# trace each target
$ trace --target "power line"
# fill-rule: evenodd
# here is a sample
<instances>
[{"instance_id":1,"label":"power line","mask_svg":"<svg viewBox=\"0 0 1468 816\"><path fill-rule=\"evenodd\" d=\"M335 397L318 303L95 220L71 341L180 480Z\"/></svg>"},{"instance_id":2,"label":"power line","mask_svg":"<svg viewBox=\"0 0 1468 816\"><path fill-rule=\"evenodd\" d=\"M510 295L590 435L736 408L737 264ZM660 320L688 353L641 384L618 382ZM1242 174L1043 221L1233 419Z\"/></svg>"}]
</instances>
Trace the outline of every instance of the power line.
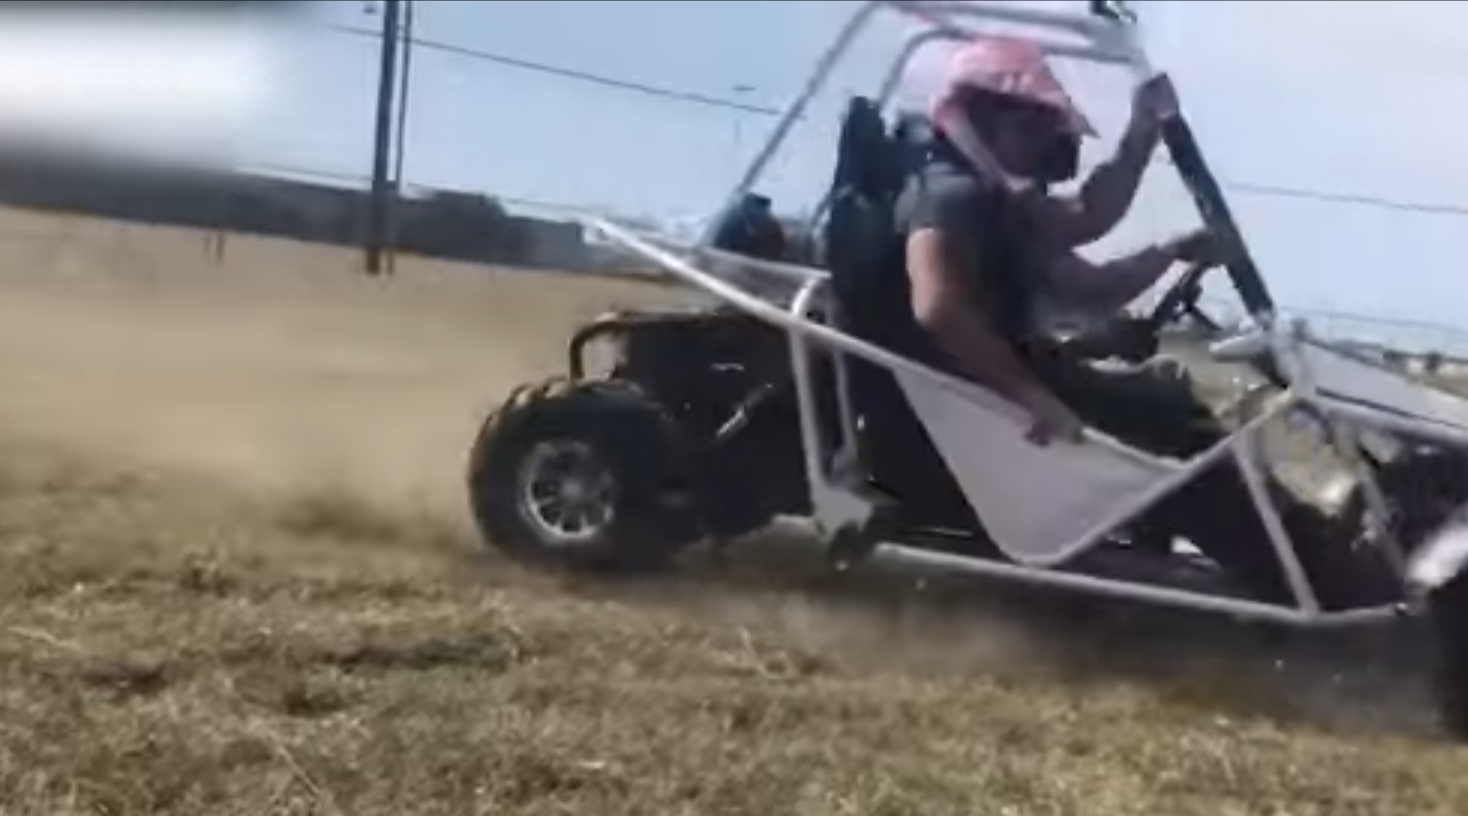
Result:
<instances>
[{"instance_id":1,"label":"power line","mask_svg":"<svg viewBox=\"0 0 1468 816\"><path fill-rule=\"evenodd\" d=\"M732 99L690 91L677 90L522 58L491 51L463 46L432 39L414 36L406 41L411 45L429 50L473 58L530 71L542 73L675 101L766 116L780 116L784 111L775 107L747 103ZM329 23L324 26L328 30L359 36L378 38L380 33L371 30L343 24Z\"/></svg>"},{"instance_id":2,"label":"power line","mask_svg":"<svg viewBox=\"0 0 1468 816\"><path fill-rule=\"evenodd\" d=\"M415 36L407 40L414 46L618 89L636 92L661 98L765 116L780 116L784 111L775 107L750 104L711 95L663 88L592 72L569 68ZM1393 211L1441 215L1468 216L1468 205L1410 201L1385 197L1224 179L1220 182L1228 189L1246 194L1329 203L1365 206ZM378 32L342 24L327 24L326 29L358 36L380 37Z\"/></svg>"},{"instance_id":3,"label":"power line","mask_svg":"<svg viewBox=\"0 0 1468 816\"><path fill-rule=\"evenodd\" d=\"M1410 213L1462 216L1468 216L1468 205L1406 201L1377 196L1315 190L1247 182L1229 181L1224 185L1240 192L1258 195L1309 200L1324 203L1350 204Z\"/></svg>"},{"instance_id":4,"label":"power line","mask_svg":"<svg viewBox=\"0 0 1468 816\"><path fill-rule=\"evenodd\" d=\"M1447 324L1397 317L1385 317L1313 307L1293 306L1284 303L1280 307L1281 313L1307 316L1313 319L1331 321L1344 321L1377 327L1441 333L1457 337L1468 337L1468 330ZM594 206L570 204L520 196L472 191L505 205L515 206L550 213L616 217L616 212L609 206ZM358 173L316 170L271 163L252 163L245 171L290 177L361 184L367 181L368 177ZM1203 301L1215 307L1227 309L1232 306L1219 298L1204 296ZM407 184L408 188L421 192L435 192L444 189L425 185Z\"/></svg>"}]
</instances>

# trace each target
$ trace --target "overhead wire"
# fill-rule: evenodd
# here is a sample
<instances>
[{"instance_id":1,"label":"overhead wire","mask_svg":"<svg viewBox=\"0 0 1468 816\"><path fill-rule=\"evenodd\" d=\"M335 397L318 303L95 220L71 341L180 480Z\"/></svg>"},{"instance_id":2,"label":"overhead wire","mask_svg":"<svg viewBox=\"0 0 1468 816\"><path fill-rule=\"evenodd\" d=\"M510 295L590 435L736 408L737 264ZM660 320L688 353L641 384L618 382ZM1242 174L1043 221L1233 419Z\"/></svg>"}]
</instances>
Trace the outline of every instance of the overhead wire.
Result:
<instances>
[{"instance_id":1,"label":"overhead wire","mask_svg":"<svg viewBox=\"0 0 1468 816\"><path fill-rule=\"evenodd\" d=\"M756 104L711 94L656 85L616 76L444 41L414 33L404 37L408 51L418 48L672 101L772 118L781 116L786 112L778 106ZM1393 211L1429 215L1468 216L1468 204L1415 201L1375 195L1227 179L1220 179L1221 185L1232 191L1249 195L1368 207ZM1295 309L1333 319L1372 320L1379 323L1406 326L1413 323L1415 328L1453 331L1452 327L1398 320L1376 320L1365 316ZM508 203L569 212L586 212L588 208L578 206L495 196ZM322 28L338 33L361 37L380 38L380 32L343 23L325 23Z\"/></svg>"},{"instance_id":2,"label":"overhead wire","mask_svg":"<svg viewBox=\"0 0 1468 816\"><path fill-rule=\"evenodd\" d=\"M785 112L779 107L755 104L704 93L661 87L582 69L577 69L509 55L491 50L454 44L431 38L414 35L406 39L412 46L521 69L675 101L769 117L778 117ZM1230 179L1220 179L1222 185L1237 192L1252 195L1314 201L1320 203L1355 205L1410 213L1461 216L1468 216L1468 204L1412 201L1374 195L1268 184ZM340 23L329 23L324 26L327 30L357 36L380 37L380 32Z\"/></svg>"},{"instance_id":3,"label":"overhead wire","mask_svg":"<svg viewBox=\"0 0 1468 816\"><path fill-rule=\"evenodd\" d=\"M1322 308L1281 305L1282 314L1306 316L1332 325L1342 322L1364 324L1378 328L1410 331L1419 334L1425 332L1441 337L1451 337L1468 350L1468 332L1454 326L1426 321L1395 317L1385 317L1352 313ZM625 219L627 214L614 212L610 207L568 203L498 193L488 197L498 203L531 215L544 215ZM366 174L317 170L272 163L256 163L249 166L250 171L309 181L313 180L331 183L348 183L364 187L371 180ZM1227 302L1205 295L1203 303L1228 313L1230 307ZM420 193L442 192L444 187L408 184L405 188Z\"/></svg>"},{"instance_id":4,"label":"overhead wire","mask_svg":"<svg viewBox=\"0 0 1468 816\"><path fill-rule=\"evenodd\" d=\"M588 83L680 102L767 116L778 116L783 112L780 108L743 102L735 99L696 92L674 89L520 57L489 50L469 47L414 35L406 40L410 45L427 50L451 54ZM364 28L340 23L326 23L324 29L351 35L378 38L380 33Z\"/></svg>"}]
</instances>

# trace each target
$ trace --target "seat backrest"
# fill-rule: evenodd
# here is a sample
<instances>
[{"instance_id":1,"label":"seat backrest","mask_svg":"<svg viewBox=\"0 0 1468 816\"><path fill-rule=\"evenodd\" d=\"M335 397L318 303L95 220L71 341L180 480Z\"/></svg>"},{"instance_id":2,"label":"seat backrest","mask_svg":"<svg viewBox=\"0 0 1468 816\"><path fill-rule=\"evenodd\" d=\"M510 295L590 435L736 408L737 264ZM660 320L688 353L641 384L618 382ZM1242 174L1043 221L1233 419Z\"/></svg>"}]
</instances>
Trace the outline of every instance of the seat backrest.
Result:
<instances>
[{"instance_id":1,"label":"seat backrest","mask_svg":"<svg viewBox=\"0 0 1468 816\"><path fill-rule=\"evenodd\" d=\"M884 119L877 104L863 97L855 97L848 104L838 139L837 157L832 185L834 191L847 187L867 197L880 198L892 195L902 182L899 157L893 140L889 137Z\"/></svg>"},{"instance_id":2,"label":"seat backrest","mask_svg":"<svg viewBox=\"0 0 1468 816\"><path fill-rule=\"evenodd\" d=\"M850 102L841 129L828 216L824 226L825 264L829 271L843 329L896 352L912 352L907 303L908 296L902 244L895 228L894 204L907 176L901 143L890 134L878 107L868 99L857 97Z\"/></svg>"},{"instance_id":3,"label":"seat backrest","mask_svg":"<svg viewBox=\"0 0 1468 816\"><path fill-rule=\"evenodd\" d=\"M890 135L877 108L865 99L852 101L842 127L836 170L824 232L825 253L841 329L892 352L922 359L925 339L911 313L903 241L896 228L894 204L914 165L906 156L900 130ZM942 527L966 527L977 524L969 507L890 371L848 356L852 405L862 421L861 446L863 463L871 479L900 500L908 512Z\"/></svg>"}]
</instances>

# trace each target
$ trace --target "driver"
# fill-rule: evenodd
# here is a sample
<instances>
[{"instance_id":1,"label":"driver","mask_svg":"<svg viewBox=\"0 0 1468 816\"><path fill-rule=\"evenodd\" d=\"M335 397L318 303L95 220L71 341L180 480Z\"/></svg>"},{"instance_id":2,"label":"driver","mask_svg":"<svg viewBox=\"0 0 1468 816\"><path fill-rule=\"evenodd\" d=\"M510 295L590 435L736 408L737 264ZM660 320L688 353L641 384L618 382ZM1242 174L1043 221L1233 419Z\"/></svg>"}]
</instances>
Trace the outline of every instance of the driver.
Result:
<instances>
[{"instance_id":1,"label":"driver","mask_svg":"<svg viewBox=\"0 0 1468 816\"><path fill-rule=\"evenodd\" d=\"M1067 356L1054 336L1055 316L1069 313L1104 319L1147 290L1178 262L1215 264L1223 260L1222 246L1206 232L1189 234L1101 264L1087 262L1074 250L1108 233L1130 208L1165 121L1177 111L1176 95L1165 76L1148 81L1135 92L1131 119L1114 155L1090 174L1070 198L1049 194L1045 186L1075 176L1081 139L1095 132L1052 74L1038 45L1019 39L981 38L956 53L930 115L934 138L923 165L912 175L897 202L898 229L904 237L911 307L931 361L986 385L1027 411L1032 421L1031 438L1038 443L1079 440L1084 423L1154 454L1188 458L1225 437L1212 413L1185 383L1146 368L1116 372ZM1193 481L1156 508L1149 521L1186 538L1270 600L1289 601L1290 592L1238 471L1228 463ZM1326 549L1351 539L1313 508L1273 485L1283 518L1324 606L1361 602L1364 593L1379 592L1377 576L1390 574Z\"/></svg>"}]
</instances>

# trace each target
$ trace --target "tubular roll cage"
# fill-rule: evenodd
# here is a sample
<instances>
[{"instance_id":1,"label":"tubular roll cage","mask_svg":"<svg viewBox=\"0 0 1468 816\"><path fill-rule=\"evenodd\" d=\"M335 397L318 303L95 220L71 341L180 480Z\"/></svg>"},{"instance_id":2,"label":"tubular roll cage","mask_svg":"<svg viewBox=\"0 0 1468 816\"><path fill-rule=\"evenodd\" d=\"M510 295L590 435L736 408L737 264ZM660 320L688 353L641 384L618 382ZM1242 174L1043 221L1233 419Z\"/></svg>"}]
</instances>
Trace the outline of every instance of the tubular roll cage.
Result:
<instances>
[{"instance_id":1,"label":"tubular roll cage","mask_svg":"<svg viewBox=\"0 0 1468 816\"><path fill-rule=\"evenodd\" d=\"M853 460L857 433L845 355L851 355L888 370L907 374L1020 421L1019 411L970 382L906 358L814 319L816 303L827 297L828 272L812 267L753 259L712 248L712 227L690 248L603 220L588 220L587 226L662 268L667 273L787 333L799 407L804 460L817 528L828 534L871 518L872 502L841 485L833 463ZM1331 419L1329 440L1361 478L1368 508L1376 518L1387 519L1386 499L1364 460L1359 435L1345 423L1357 422L1468 448L1468 432L1448 424L1393 414L1315 390L1307 365L1296 365L1291 379L1261 412L1223 442L1186 462L1170 463L1168 475L1125 512L1092 529L1070 549L1080 549L1098 541L1219 461L1231 457L1242 473L1291 590L1295 604L1288 606L985 559L942 554L883 542L907 560L1032 583L1305 627L1357 624L1421 610L1424 599L1412 592L1403 603L1337 611L1323 611L1265 484L1259 459L1260 434L1265 424L1301 406ZM1049 54L1127 67L1139 81L1154 74L1131 25L1119 17L1023 9L978 2L923 2L919 0L868 0L846 22L725 202L730 206L752 188L855 38L879 11L893 11L927 26L908 40L882 83L876 102L885 109L915 54L930 43L969 40L987 35L973 26L981 22L1021 24L1081 38L1081 44L1035 39ZM1299 349L1313 343L1302 321L1276 333L1273 304L1240 236L1223 196L1181 115L1165 124L1163 140L1206 225L1235 238L1243 258L1226 268L1260 332L1246 341L1254 350L1220 357L1239 363L1258 358L1261 348L1278 359L1300 360ZM819 426L812 367L812 342L833 353L841 439L828 445ZM716 261L767 274L798 288L787 310L755 296L699 267L698 261ZM1403 584L1408 585L1404 549L1388 530L1380 530L1380 541ZM1122 456L1157 461L1106 436L1087 429L1084 442Z\"/></svg>"}]
</instances>

